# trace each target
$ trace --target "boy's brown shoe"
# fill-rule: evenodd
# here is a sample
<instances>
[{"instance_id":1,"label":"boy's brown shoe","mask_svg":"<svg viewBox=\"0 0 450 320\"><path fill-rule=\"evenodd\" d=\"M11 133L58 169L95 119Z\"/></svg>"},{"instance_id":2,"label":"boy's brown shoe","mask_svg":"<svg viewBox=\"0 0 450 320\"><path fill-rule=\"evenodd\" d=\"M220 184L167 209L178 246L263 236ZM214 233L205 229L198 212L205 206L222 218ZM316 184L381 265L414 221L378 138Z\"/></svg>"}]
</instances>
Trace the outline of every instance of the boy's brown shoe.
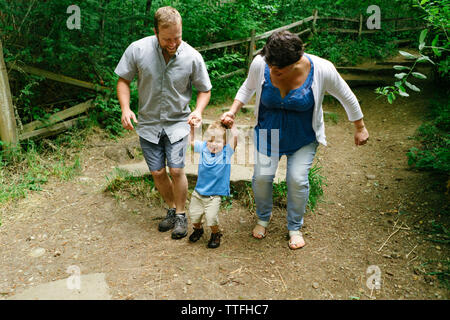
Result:
<instances>
[{"instance_id":1,"label":"boy's brown shoe","mask_svg":"<svg viewBox=\"0 0 450 320\"><path fill-rule=\"evenodd\" d=\"M208 248L216 248L220 246L220 239L222 235L220 232L216 232L218 233L211 233L211 237L208 243Z\"/></svg>"}]
</instances>

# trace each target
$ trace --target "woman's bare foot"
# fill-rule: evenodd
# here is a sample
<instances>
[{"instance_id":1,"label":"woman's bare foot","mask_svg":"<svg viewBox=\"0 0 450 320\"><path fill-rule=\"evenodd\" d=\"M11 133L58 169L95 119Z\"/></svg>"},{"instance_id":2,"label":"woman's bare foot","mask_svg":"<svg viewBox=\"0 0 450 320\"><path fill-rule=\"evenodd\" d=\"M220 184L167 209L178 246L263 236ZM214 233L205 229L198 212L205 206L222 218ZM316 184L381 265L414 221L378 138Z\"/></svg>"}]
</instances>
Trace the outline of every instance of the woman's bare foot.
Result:
<instances>
[{"instance_id":1,"label":"woman's bare foot","mask_svg":"<svg viewBox=\"0 0 450 320\"><path fill-rule=\"evenodd\" d=\"M259 224L258 224L254 227L253 232L253 237L259 239L263 239L266 235L266 228L262 226Z\"/></svg>"},{"instance_id":2,"label":"woman's bare foot","mask_svg":"<svg viewBox=\"0 0 450 320\"><path fill-rule=\"evenodd\" d=\"M301 248L305 246L305 242L301 233L299 234L294 234L290 236L289 247L291 249L295 250Z\"/></svg>"}]
</instances>

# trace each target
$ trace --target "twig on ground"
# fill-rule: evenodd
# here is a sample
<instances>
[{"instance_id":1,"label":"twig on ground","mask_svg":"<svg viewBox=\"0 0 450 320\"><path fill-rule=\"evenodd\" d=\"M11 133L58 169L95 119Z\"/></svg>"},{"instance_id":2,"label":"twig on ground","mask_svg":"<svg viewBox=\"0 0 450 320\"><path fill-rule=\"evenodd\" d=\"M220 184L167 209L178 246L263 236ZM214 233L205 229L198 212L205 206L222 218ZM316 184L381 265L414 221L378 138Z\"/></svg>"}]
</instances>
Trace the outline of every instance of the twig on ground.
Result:
<instances>
[{"instance_id":1,"label":"twig on ground","mask_svg":"<svg viewBox=\"0 0 450 320\"><path fill-rule=\"evenodd\" d=\"M407 259L409 255L415 250L418 245L418 243L406 256Z\"/></svg>"},{"instance_id":2,"label":"twig on ground","mask_svg":"<svg viewBox=\"0 0 450 320\"><path fill-rule=\"evenodd\" d=\"M383 244L378 250L379 251L383 250L382 249L393 235L398 232L403 225L403 221L400 227L397 227L397 228L386 240Z\"/></svg>"},{"instance_id":3,"label":"twig on ground","mask_svg":"<svg viewBox=\"0 0 450 320\"><path fill-rule=\"evenodd\" d=\"M240 274L242 270L243 266L241 266L241 267L229 273L230 274L232 274L238 272Z\"/></svg>"},{"instance_id":4,"label":"twig on ground","mask_svg":"<svg viewBox=\"0 0 450 320\"><path fill-rule=\"evenodd\" d=\"M221 288L222 288L220 285L210 280L203 276L202 277L203 279L214 284L215 285Z\"/></svg>"},{"instance_id":5,"label":"twig on ground","mask_svg":"<svg viewBox=\"0 0 450 320\"><path fill-rule=\"evenodd\" d=\"M284 291L287 291L287 286L282 276L280 271L279 270L277 266L276 269L278 272L282 281L284 287Z\"/></svg>"},{"instance_id":6,"label":"twig on ground","mask_svg":"<svg viewBox=\"0 0 450 320\"><path fill-rule=\"evenodd\" d=\"M247 271L249 272L262 281L269 285L271 285L271 283L270 283L266 280L265 279L260 277L254 273L250 270Z\"/></svg>"},{"instance_id":7,"label":"twig on ground","mask_svg":"<svg viewBox=\"0 0 450 320\"><path fill-rule=\"evenodd\" d=\"M406 263L408 264L417 259L419 257L417 256L415 257Z\"/></svg>"},{"instance_id":8,"label":"twig on ground","mask_svg":"<svg viewBox=\"0 0 450 320\"><path fill-rule=\"evenodd\" d=\"M53 214L55 214L61 210L67 207L73 206L79 203L77 202L73 203L72 203L61 207L54 211Z\"/></svg>"}]
</instances>

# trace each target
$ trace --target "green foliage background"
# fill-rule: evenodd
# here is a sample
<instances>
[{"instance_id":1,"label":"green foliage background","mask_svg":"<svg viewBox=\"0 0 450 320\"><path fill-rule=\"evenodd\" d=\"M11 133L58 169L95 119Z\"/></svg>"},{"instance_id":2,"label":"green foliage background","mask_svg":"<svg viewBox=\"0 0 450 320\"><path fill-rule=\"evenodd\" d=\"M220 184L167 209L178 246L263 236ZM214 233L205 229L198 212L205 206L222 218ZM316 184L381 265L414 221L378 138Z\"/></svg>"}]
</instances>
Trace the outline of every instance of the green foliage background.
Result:
<instances>
[{"instance_id":1,"label":"green foliage background","mask_svg":"<svg viewBox=\"0 0 450 320\"><path fill-rule=\"evenodd\" d=\"M170 5L178 9L183 17L183 40L195 47L217 42L248 37L253 28L258 34L293 22L312 15L314 9L318 9L321 16L334 16L358 18L360 13L367 19L367 6L374 4L380 6L383 18L414 15L416 11L408 0L381 0L367 1L345 0L338 1L322 0L311 1L297 0L242 0L226 1L196 0L183 1L153 0L149 11L145 10L148 0L80 0L75 3L70 0L2 0L0 4L0 35L3 45L6 62L30 65L75 78L110 87L114 90L117 78L113 71L125 49L131 42L152 34L154 12L161 6ZM49 113L55 112L55 108L73 105L86 99L96 97L93 93L30 76L23 73L10 72L12 90L19 115L24 123L43 118ZM325 57L338 64L354 64L364 57L380 58L393 51L394 46L388 42L398 38L391 31L391 26L386 23L377 35L371 35L360 40L353 35L345 36L323 32L312 39L304 39L308 44L307 51ZM233 96L243 79L243 75L221 80L216 77L246 67L247 45L238 45L233 47L202 52L213 82L214 90L211 103L221 103ZM100 111L94 115L94 119L116 135L120 133L120 126L111 122L116 121L120 110L116 100L97 100ZM70 15L66 8L76 3L81 8L81 30L69 30L65 24ZM339 27L358 28L354 23L342 22ZM319 28L326 28L332 25L326 21L320 21ZM51 102L67 101L59 107ZM265 41L259 41L257 45L260 49ZM133 94L133 102L137 102L137 93ZM403 33L400 37L407 38L408 34ZM137 109L137 103L132 103L133 108Z\"/></svg>"}]
</instances>

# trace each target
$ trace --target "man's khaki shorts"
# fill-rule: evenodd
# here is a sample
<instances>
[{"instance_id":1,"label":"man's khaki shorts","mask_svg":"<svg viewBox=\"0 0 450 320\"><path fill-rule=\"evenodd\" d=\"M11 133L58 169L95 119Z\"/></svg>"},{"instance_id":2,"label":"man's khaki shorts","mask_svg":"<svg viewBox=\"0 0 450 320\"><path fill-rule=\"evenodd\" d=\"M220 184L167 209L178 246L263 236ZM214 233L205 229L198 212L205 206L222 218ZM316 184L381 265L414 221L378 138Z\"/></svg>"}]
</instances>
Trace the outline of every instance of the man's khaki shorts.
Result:
<instances>
[{"instance_id":1,"label":"man's khaki shorts","mask_svg":"<svg viewBox=\"0 0 450 320\"><path fill-rule=\"evenodd\" d=\"M202 223L203 214L205 217L206 225L210 227L219 225L219 221L218 217L221 203L221 196L203 196L199 194L196 190L194 190L191 198L189 210L189 216L192 223Z\"/></svg>"}]
</instances>

